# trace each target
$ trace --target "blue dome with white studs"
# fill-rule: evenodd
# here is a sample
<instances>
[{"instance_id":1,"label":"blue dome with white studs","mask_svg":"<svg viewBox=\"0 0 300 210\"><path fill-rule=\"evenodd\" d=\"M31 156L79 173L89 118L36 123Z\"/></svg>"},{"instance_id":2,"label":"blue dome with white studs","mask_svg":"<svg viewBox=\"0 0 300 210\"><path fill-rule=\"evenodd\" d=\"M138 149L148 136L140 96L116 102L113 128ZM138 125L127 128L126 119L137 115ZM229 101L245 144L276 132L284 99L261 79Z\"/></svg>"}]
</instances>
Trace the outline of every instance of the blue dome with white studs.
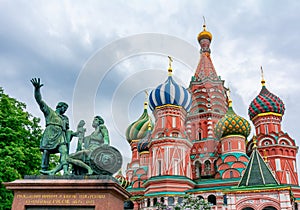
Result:
<instances>
[{"instance_id":1,"label":"blue dome with white studs","mask_svg":"<svg viewBox=\"0 0 300 210\"><path fill-rule=\"evenodd\" d=\"M174 80L171 75L169 75L167 80L162 84L159 85L156 89L152 90L149 96L149 106L151 110L154 110L156 107L165 105L169 104L170 105L174 105L183 107L186 111L189 111L191 104L191 96L187 89L177 84Z\"/></svg>"}]
</instances>

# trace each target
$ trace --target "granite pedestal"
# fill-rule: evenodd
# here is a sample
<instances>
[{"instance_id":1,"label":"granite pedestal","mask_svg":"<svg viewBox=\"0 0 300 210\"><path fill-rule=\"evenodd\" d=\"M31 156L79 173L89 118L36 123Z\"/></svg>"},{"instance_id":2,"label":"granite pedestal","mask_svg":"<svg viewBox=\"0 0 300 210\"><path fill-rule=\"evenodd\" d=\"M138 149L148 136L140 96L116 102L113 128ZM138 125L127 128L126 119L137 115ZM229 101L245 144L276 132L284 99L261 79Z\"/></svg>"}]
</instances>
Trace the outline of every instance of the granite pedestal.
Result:
<instances>
[{"instance_id":1,"label":"granite pedestal","mask_svg":"<svg viewBox=\"0 0 300 210\"><path fill-rule=\"evenodd\" d=\"M18 180L11 182L4 183L7 189L14 191L14 198L12 208L12 210L89 210L124 210L124 201L130 197L130 193L121 187L113 177L109 176L33 176L28 176L22 180Z\"/></svg>"}]
</instances>

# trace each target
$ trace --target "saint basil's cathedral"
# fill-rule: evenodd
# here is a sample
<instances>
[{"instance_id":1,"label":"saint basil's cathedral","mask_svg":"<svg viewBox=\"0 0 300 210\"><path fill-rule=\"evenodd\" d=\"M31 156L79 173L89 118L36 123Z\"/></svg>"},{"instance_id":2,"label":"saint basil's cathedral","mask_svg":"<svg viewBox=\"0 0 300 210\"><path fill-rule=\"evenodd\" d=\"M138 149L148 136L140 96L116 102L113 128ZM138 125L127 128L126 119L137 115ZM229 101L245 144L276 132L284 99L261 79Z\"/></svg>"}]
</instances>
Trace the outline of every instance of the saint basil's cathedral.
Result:
<instances>
[{"instance_id":1,"label":"saint basil's cathedral","mask_svg":"<svg viewBox=\"0 0 300 210\"><path fill-rule=\"evenodd\" d=\"M212 40L212 35L203 25L203 30L198 36L198 41L200 45L200 60L188 88L183 87L173 79L172 74L171 57L166 81L155 88L149 95L148 102L144 103L144 110L141 116L127 128L126 137L132 151L132 160L128 163L125 177L121 172L116 176L123 187L132 194L131 200L126 202L125 209L144 210L150 210L157 209L157 203L162 203L172 208L177 204L182 202L184 196L189 194L209 202L211 209L238 210L279 210L298 209L298 204L300 197L296 159L298 148L294 139L281 129L281 123L285 108L283 101L277 96L269 91L262 73L261 90L249 105L248 112L249 117L254 126L255 131L253 136L249 136L251 129L250 122L234 112L234 101L230 99L229 90L224 85L224 81L218 76L211 59L210 44ZM153 123L148 112L148 104L155 118Z\"/></svg>"}]
</instances>

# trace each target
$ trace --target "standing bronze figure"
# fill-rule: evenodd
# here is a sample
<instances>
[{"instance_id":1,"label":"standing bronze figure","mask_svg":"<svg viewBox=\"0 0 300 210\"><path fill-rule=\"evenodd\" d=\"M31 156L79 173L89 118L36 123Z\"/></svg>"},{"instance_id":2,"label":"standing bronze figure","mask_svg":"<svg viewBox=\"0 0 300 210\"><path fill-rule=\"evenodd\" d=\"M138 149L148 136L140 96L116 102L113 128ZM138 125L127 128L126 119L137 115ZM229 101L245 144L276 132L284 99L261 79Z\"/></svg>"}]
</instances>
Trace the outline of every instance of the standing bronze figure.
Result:
<instances>
[{"instance_id":1,"label":"standing bronze figure","mask_svg":"<svg viewBox=\"0 0 300 210\"><path fill-rule=\"evenodd\" d=\"M69 131L69 121L68 117L63 114L67 111L68 105L64 102L59 102L56 107L55 111L48 106L42 99L41 91L40 90L43 85L41 83L39 78L33 78L31 81L34 87L34 96L40 108L44 115L45 119L46 127L42 136L40 144L40 149L43 154L42 157L41 174L54 174L63 168L64 174L68 174L68 165L67 160L69 148L69 144L74 133L71 131ZM60 164L56 168L51 171L48 171L50 154L54 154L60 152Z\"/></svg>"}]
</instances>

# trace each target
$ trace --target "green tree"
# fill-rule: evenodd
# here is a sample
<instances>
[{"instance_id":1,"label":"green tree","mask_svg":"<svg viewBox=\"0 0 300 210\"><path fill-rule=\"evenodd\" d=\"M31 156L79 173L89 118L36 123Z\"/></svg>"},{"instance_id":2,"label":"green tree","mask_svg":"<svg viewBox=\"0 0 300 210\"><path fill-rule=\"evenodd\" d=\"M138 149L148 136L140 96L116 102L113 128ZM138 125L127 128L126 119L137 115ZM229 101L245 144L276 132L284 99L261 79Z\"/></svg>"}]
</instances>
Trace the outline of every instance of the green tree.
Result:
<instances>
[{"instance_id":1,"label":"green tree","mask_svg":"<svg viewBox=\"0 0 300 210\"><path fill-rule=\"evenodd\" d=\"M0 185L0 210L4 210L11 209L12 199L13 201L13 193L10 191L5 189L3 182L8 182L22 178L26 175L38 174L39 172L41 160L41 154L39 148L39 144L42 131L39 125L39 118L34 117L25 110L27 105L14 99L5 94L2 88L0 86Z\"/></svg>"},{"instance_id":2,"label":"green tree","mask_svg":"<svg viewBox=\"0 0 300 210\"><path fill-rule=\"evenodd\" d=\"M194 195L188 194L186 194L183 199L183 200L180 204L176 204L174 207L170 207L160 202L156 203L156 206L157 210L210 210L211 208L210 204L206 201L204 199L200 199Z\"/></svg>"},{"instance_id":3,"label":"green tree","mask_svg":"<svg viewBox=\"0 0 300 210\"><path fill-rule=\"evenodd\" d=\"M211 209L210 204L206 201L195 196L195 195L188 194L184 196L182 203L176 206L175 209L175 210L179 209L188 210L207 210Z\"/></svg>"}]
</instances>

